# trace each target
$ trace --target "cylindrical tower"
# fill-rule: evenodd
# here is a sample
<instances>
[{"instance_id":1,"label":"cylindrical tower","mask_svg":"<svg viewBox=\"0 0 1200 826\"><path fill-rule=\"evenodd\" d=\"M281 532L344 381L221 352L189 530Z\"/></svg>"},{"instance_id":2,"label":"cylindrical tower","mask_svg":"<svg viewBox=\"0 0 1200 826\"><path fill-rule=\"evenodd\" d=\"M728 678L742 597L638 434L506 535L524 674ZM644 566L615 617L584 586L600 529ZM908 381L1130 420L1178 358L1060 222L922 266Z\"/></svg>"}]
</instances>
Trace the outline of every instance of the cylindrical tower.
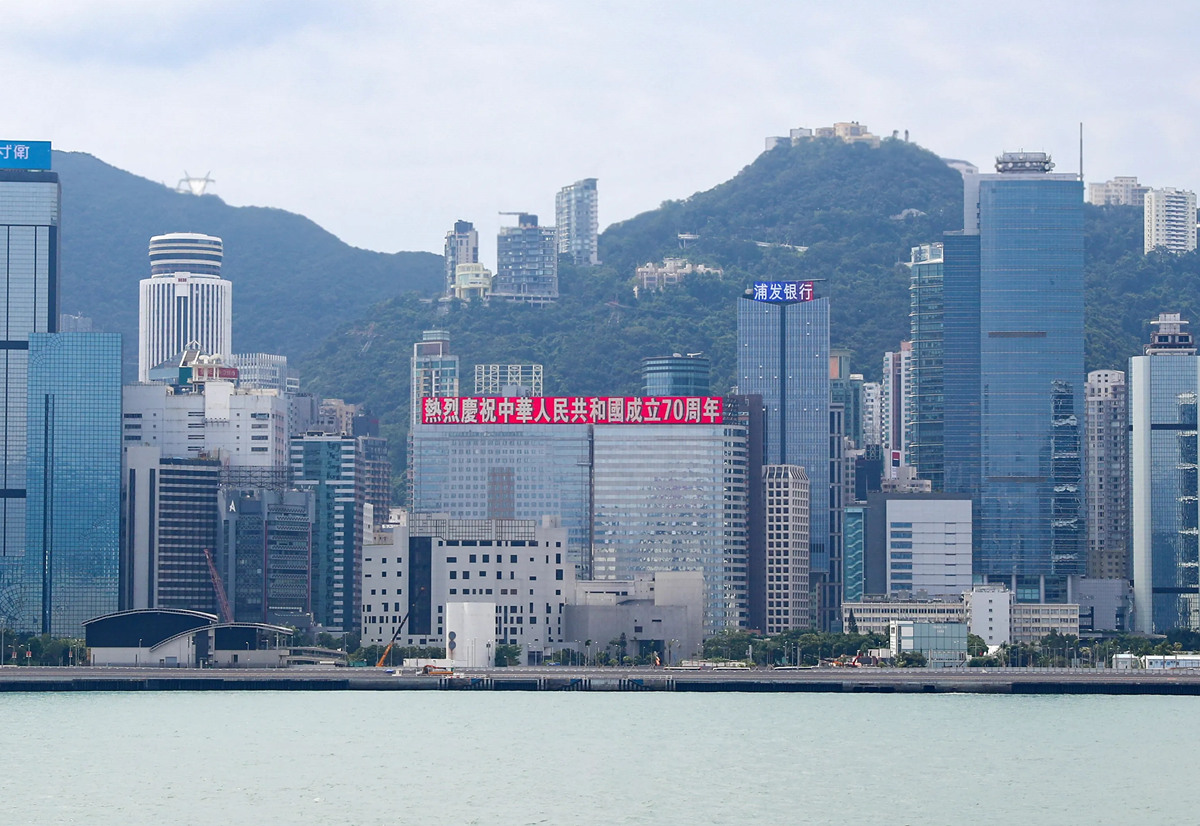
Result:
<instances>
[{"instance_id":1,"label":"cylindrical tower","mask_svg":"<svg viewBox=\"0 0 1200 826\"><path fill-rule=\"evenodd\" d=\"M139 381L149 381L150 370L195 343L206 354L232 355L231 314L231 283L221 277L223 246L220 238L196 233L172 233L153 237L150 241L151 277L140 281L139 316Z\"/></svg>"}]
</instances>

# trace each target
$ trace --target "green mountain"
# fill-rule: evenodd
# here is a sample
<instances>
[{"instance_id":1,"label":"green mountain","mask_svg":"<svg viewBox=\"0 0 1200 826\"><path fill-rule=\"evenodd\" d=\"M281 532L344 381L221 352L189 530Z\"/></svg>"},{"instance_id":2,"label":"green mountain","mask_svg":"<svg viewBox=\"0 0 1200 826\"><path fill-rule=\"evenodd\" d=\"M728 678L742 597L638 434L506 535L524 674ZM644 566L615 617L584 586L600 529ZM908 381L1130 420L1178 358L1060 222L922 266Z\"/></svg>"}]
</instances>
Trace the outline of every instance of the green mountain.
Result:
<instances>
[{"instance_id":1,"label":"green mountain","mask_svg":"<svg viewBox=\"0 0 1200 826\"><path fill-rule=\"evenodd\" d=\"M910 143L889 140L877 149L826 140L770 150L724 184L610 227L600 238L601 267L560 267L560 301L552 307L534 308L503 303L437 303L410 295L384 301L309 352L299 363L305 384L316 392L368 403L392 441L396 468L401 469L409 401L408 366L412 345L423 329L446 328L463 363L462 392L472 392L475 363L535 361L545 364L547 394L637 393L641 357L676 352L703 352L713 359L713 392L726 392L735 381L736 298L754 279L821 279L820 291L831 296L833 345L853 350L855 370L877 379L882 354L908 336L908 269L902 265L914 245L939 239L942 232L962 228L961 177L930 152ZM1124 366L1128 357L1139 352L1149 319L1161 311L1180 311L1200 321L1200 257L1141 255L1141 209L1087 206L1085 211L1088 369ZM633 294L634 267L675 255L725 270L722 275L695 275L661 292Z\"/></svg>"},{"instance_id":2,"label":"green mountain","mask_svg":"<svg viewBox=\"0 0 1200 826\"><path fill-rule=\"evenodd\" d=\"M90 316L98 329L124 333L126 367L136 367L138 280L149 276L148 243L150 236L170 232L200 232L223 237L225 252L223 274L234 283L234 349L239 352L267 351L294 356L304 353L347 319L363 314L373 303L409 291L432 292L443 287L442 257L422 252L379 253L351 247L306 218L279 209L228 206L217 196L181 194L163 185L122 171L86 154L54 152L53 163L62 183L62 226L61 311Z\"/></svg>"}]
</instances>

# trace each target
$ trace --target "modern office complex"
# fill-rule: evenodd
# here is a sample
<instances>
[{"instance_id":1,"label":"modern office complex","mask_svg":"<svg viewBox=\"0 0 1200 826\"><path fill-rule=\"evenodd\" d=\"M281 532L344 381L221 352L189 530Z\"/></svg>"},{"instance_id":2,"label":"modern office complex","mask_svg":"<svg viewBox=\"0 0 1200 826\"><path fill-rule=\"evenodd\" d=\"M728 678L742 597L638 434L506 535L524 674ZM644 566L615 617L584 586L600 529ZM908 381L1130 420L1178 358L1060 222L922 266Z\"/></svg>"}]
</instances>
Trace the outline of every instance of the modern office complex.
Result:
<instances>
[{"instance_id":1,"label":"modern office complex","mask_svg":"<svg viewBox=\"0 0 1200 826\"><path fill-rule=\"evenodd\" d=\"M907 462L916 469L918 477L929 480L934 491L941 491L944 483L943 426L943 335L944 315L943 292L943 244L939 242L912 247L910 263L910 327L911 343L908 416L908 431L906 440Z\"/></svg>"},{"instance_id":2,"label":"modern office complex","mask_svg":"<svg viewBox=\"0 0 1200 826\"><path fill-rule=\"evenodd\" d=\"M932 596L955 596L972 587L972 502L968 497L945 494L919 493L871 492L867 499L863 545L863 592L867 595L899 595L905 593L922 593Z\"/></svg>"},{"instance_id":3,"label":"modern office complex","mask_svg":"<svg viewBox=\"0 0 1200 826\"><path fill-rule=\"evenodd\" d=\"M997 160L995 174L965 176L965 231L945 235L943 246L944 354L943 366L945 490L974 497L978 504L975 576L1007 585L1021 602L1065 600L1067 576L1085 572L1086 538L1081 452L1084 383L1083 356L1083 223L1082 184L1076 175L1052 173L1053 164L1046 153L1003 153Z\"/></svg>"},{"instance_id":4,"label":"modern office complex","mask_svg":"<svg viewBox=\"0 0 1200 826\"><path fill-rule=\"evenodd\" d=\"M802 467L785 465L767 465L762 468L763 501L766 511L766 561L764 590L766 599L764 633L772 635L791 630L810 628L812 623L810 598L809 567L809 484Z\"/></svg>"},{"instance_id":5,"label":"modern office complex","mask_svg":"<svg viewBox=\"0 0 1200 826\"><path fill-rule=\"evenodd\" d=\"M810 484L810 573L814 594L813 610L818 627L830 628L839 620L837 606L840 601L841 560L840 529L841 513L831 496L833 450L831 446L835 433L840 444L841 426L831 426L829 298L814 296L812 282L768 282L758 284L738 301L738 347L737 380L739 393L761 395L765 411L765 441L764 464L785 464L803 467Z\"/></svg>"},{"instance_id":6,"label":"modern office complex","mask_svg":"<svg viewBox=\"0 0 1200 826\"><path fill-rule=\"evenodd\" d=\"M220 559L225 563L226 573L223 577L234 620L241 622L266 622L301 626L310 610L309 601L314 495L308 491L224 488L220 492L221 536Z\"/></svg>"},{"instance_id":7,"label":"modern office complex","mask_svg":"<svg viewBox=\"0 0 1200 826\"><path fill-rule=\"evenodd\" d=\"M139 316L139 382L150 382L150 371L163 362L190 348L227 357L232 354L232 284L221 277L223 246L220 238L194 233L173 233L150 238L151 277L140 281Z\"/></svg>"},{"instance_id":8,"label":"modern office complex","mask_svg":"<svg viewBox=\"0 0 1200 826\"><path fill-rule=\"evenodd\" d=\"M459 393L459 357L450 353L450 336L448 331L438 330L423 331L421 341L414 343L410 369L411 381L410 408L414 425L420 418L422 400L428 398L457 397Z\"/></svg>"},{"instance_id":9,"label":"modern office complex","mask_svg":"<svg viewBox=\"0 0 1200 826\"><path fill-rule=\"evenodd\" d=\"M710 394L710 359L698 353L685 355L677 353L670 356L642 358L642 391L644 396L702 396Z\"/></svg>"},{"instance_id":10,"label":"modern office complex","mask_svg":"<svg viewBox=\"0 0 1200 826\"><path fill-rule=\"evenodd\" d=\"M1144 199L1144 249L1146 253L1156 250L1174 253L1192 252L1197 246L1197 205L1195 192L1174 188L1147 190Z\"/></svg>"},{"instance_id":11,"label":"modern office complex","mask_svg":"<svg viewBox=\"0 0 1200 826\"><path fill-rule=\"evenodd\" d=\"M556 196L557 254L569 256L576 266L594 266L598 264L598 207L597 178L586 178L562 188Z\"/></svg>"},{"instance_id":12,"label":"modern office complex","mask_svg":"<svg viewBox=\"0 0 1200 826\"><path fill-rule=\"evenodd\" d=\"M1130 531L1128 447L1129 443L1127 398L1125 372L1116 370L1098 370L1089 373L1086 388L1086 439L1084 445L1086 476L1088 540L1088 577L1130 579Z\"/></svg>"},{"instance_id":13,"label":"modern office complex","mask_svg":"<svg viewBox=\"0 0 1200 826\"><path fill-rule=\"evenodd\" d=\"M522 213L518 217L518 227L501 227L497 240L497 270L492 283L493 298L537 304L550 303L558 299L557 239L555 227L538 226L538 215Z\"/></svg>"},{"instance_id":14,"label":"modern office complex","mask_svg":"<svg viewBox=\"0 0 1200 826\"><path fill-rule=\"evenodd\" d=\"M26 455L27 507L23 615L15 626L57 636L78 637L84 620L118 609L121 431L121 338L115 333L32 333L29 337L29 359L27 407L28 447Z\"/></svg>"},{"instance_id":15,"label":"modern office complex","mask_svg":"<svg viewBox=\"0 0 1200 826\"><path fill-rule=\"evenodd\" d=\"M293 484L297 490L311 492L315 498L310 576L311 588L311 611L315 622L331 632L346 632L356 630L361 604L360 579L364 522L365 488L357 441L353 436L338 436L314 432L292 438L291 446Z\"/></svg>"},{"instance_id":16,"label":"modern office complex","mask_svg":"<svg viewBox=\"0 0 1200 826\"><path fill-rule=\"evenodd\" d=\"M0 260L0 271L7 299L0 317L0 341L4 356L0 363L0 407L3 411L5 425L0 447L0 554L4 568L0 568L0 612L17 613L26 539L26 439L28 342L31 334L53 332L57 330L58 314L60 185L57 173L50 171L50 146L45 143L44 160L19 163L14 159L0 160L0 232L5 234L5 254Z\"/></svg>"},{"instance_id":17,"label":"modern office complex","mask_svg":"<svg viewBox=\"0 0 1200 826\"><path fill-rule=\"evenodd\" d=\"M1200 630L1200 564L1197 532L1200 510L1197 480L1197 399L1200 394L1200 360L1186 322L1177 314L1160 314L1144 355L1131 358L1128 377L1130 458L1132 501L1132 560L1136 619L1135 630L1146 633L1161 633L1176 627Z\"/></svg>"},{"instance_id":18,"label":"modern office complex","mask_svg":"<svg viewBox=\"0 0 1200 826\"><path fill-rule=\"evenodd\" d=\"M471 222L460 220L455 222L453 229L446 234L444 252L446 280L446 295L455 295L457 283L457 266L462 265L479 265L479 249L478 234Z\"/></svg>"},{"instance_id":19,"label":"modern office complex","mask_svg":"<svg viewBox=\"0 0 1200 826\"><path fill-rule=\"evenodd\" d=\"M706 584L706 626L710 631L743 625L746 612L747 519L752 475L747 426L733 412L727 419L722 398L562 397L466 398L431 404L412 433L413 511L444 514L456 519L519 519L539 521L543 515L555 516L567 533L568 560L592 579L632 579L636 574L678 570L703 570Z\"/></svg>"}]
</instances>

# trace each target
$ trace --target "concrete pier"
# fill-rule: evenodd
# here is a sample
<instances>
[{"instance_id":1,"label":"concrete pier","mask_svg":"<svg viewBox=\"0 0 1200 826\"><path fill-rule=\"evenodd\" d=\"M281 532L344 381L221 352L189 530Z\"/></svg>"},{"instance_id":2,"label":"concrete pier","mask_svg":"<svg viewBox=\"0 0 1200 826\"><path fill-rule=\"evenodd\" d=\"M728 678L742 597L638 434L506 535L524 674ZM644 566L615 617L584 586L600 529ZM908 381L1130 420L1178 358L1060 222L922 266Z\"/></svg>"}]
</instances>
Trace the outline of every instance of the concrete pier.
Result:
<instances>
[{"instance_id":1,"label":"concrete pier","mask_svg":"<svg viewBox=\"0 0 1200 826\"><path fill-rule=\"evenodd\" d=\"M857 669L827 668L804 670L738 669L707 671L676 671L652 668L507 668L461 672L450 676L424 676L410 670L363 668L203 669L63 667L0 667L0 692L141 691L341 691L345 690L386 691L442 690L449 691L736 692L1076 694L1141 695L1200 695L1200 674L1189 671L1117 671L1105 669Z\"/></svg>"}]
</instances>

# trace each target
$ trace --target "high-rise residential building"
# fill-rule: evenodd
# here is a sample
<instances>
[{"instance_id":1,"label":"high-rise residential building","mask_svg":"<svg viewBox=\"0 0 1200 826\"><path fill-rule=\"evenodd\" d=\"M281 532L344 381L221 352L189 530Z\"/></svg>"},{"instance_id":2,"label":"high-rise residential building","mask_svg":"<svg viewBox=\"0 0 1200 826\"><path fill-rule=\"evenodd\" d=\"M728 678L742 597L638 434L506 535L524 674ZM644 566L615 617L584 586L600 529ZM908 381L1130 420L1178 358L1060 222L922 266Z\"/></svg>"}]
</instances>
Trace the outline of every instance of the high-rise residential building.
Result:
<instances>
[{"instance_id":1,"label":"high-rise residential building","mask_svg":"<svg viewBox=\"0 0 1200 826\"><path fill-rule=\"evenodd\" d=\"M883 402L882 385L878 382L864 382L862 386L862 442L861 447L876 446L881 446L883 441Z\"/></svg>"},{"instance_id":2,"label":"high-rise residential building","mask_svg":"<svg viewBox=\"0 0 1200 826\"><path fill-rule=\"evenodd\" d=\"M3 437L0 441L0 557L0 613L14 616L24 613L24 587L26 552L26 475L28 351L31 334L57 331L58 317L60 187L57 173L50 171L50 144L18 144L23 154L18 159L10 141L3 142L8 151L0 157L0 231L5 239L0 262L0 274L7 299L0 313L0 406L4 419Z\"/></svg>"},{"instance_id":3,"label":"high-rise residential building","mask_svg":"<svg viewBox=\"0 0 1200 826\"><path fill-rule=\"evenodd\" d=\"M809 484L803 468L790 465L765 465L761 471L766 513L766 555L767 559L765 591L766 596L764 633L772 635L792 630L810 628L812 623L810 599L809 567Z\"/></svg>"},{"instance_id":4,"label":"high-rise residential building","mask_svg":"<svg viewBox=\"0 0 1200 826\"><path fill-rule=\"evenodd\" d=\"M1128 409L1125 372L1116 370L1097 370L1089 373L1086 388L1086 436L1084 447L1087 499L1088 577L1130 579L1129 550L1130 536L1128 444Z\"/></svg>"},{"instance_id":5,"label":"high-rise residential building","mask_svg":"<svg viewBox=\"0 0 1200 826\"><path fill-rule=\"evenodd\" d=\"M412 434L413 512L446 514L453 519L540 519L547 515L557 518L567 533L567 559L592 579L630 579L637 574L681 570L702 571L705 583L705 624L709 631L746 626L750 488L758 483L749 431L734 403L716 397L662 398L622 397L466 397L428 407Z\"/></svg>"},{"instance_id":6,"label":"high-rise residential building","mask_svg":"<svg viewBox=\"0 0 1200 826\"><path fill-rule=\"evenodd\" d=\"M882 420L881 424L882 446L885 452L885 476L890 468L907 464L907 438L909 434L909 400L911 396L911 384L912 346L910 341L901 341L898 351L884 353L881 388L881 400Z\"/></svg>"},{"instance_id":7,"label":"high-rise residential building","mask_svg":"<svg viewBox=\"0 0 1200 826\"><path fill-rule=\"evenodd\" d=\"M189 349L227 357L232 355L232 284L221 276L223 247L221 238L195 233L171 233L150 238L151 277L139 281L139 382L150 382L150 371L163 362Z\"/></svg>"},{"instance_id":8,"label":"high-rise residential building","mask_svg":"<svg viewBox=\"0 0 1200 826\"><path fill-rule=\"evenodd\" d=\"M1197 477L1197 400L1200 395L1200 361L1194 341L1179 314L1160 314L1144 354L1130 359L1127 388L1129 403L1129 441L1135 631L1159 634L1174 628L1200 629L1200 562L1197 527L1200 522L1199 491Z\"/></svg>"},{"instance_id":9,"label":"high-rise residential building","mask_svg":"<svg viewBox=\"0 0 1200 826\"><path fill-rule=\"evenodd\" d=\"M558 300L557 244L555 227L538 226L538 215L519 213L517 227L501 227L497 240L497 271L492 283L492 296L499 299L537 304L549 303Z\"/></svg>"},{"instance_id":10,"label":"high-rise residential building","mask_svg":"<svg viewBox=\"0 0 1200 826\"><path fill-rule=\"evenodd\" d=\"M1144 197L1144 250L1147 254L1155 250L1179 254L1194 251L1197 246L1197 205L1195 192L1174 188L1150 189Z\"/></svg>"},{"instance_id":11,"label":"high-rise residential building","mask_svg":"<svg viewBox=\"0 0 1200 826\"><path fill-rule=\"evenodd\" d=\"M1097 206L1114 205L1143 207L1145 195L1149 191L1149 187L1139 184L1137 176L1119 176L1102 183L1093 182L1087 185L1087 202Z\"/></svg>"},{"instance_id":12,"label":"high-rise residential building","mask_svg":"<svg viewBox=\"0 0 1200 826\"><path fill-rule=\"evenodd\" d=\"M1053 163L1046 153L1002 153L993 174L964 176L966 229L961 233L947 233L943 242L944 357L943 362L945 491L969 495L977 501L975 577L1009 586L1019 602L1065 601L1067 576L1085 573L1086 540L1081 451L1084 382L1083 357L1083 186L1077 175L1052 173Z\"/></svg>"},{"instance_id":13,"label":"high-rise residential building","mask_svg":"<svg viewBox=\"0 0 1200 826\"><path fill-rule=\"evenodd\" d=\"M454 223L453 229L446 234L444 252L444 258L446 278L446 295L455 295L458 265L479 264L479 249L478 234L471 222L459 220Z\"/></svg>"},{"instance_id":14,"label":"high-rise residential building","mask_svg":"<svg viewBox=\"0 0 1200 826\"><path fill-rule=\"evenodd\" d=\"M594 266L598 264L598 205L597 178L586 178L562 188L556 196L557 254L569 256L576 266Z\"/></svg>"},{"instance_id":15,"label":"high-rise residential building","mask_svg":"<svg viewBox=\"0 0 1200 826\"><path fill-rule=\"evenodd\" d=\"M364 502L372 506L374 519L377 524L387 520L392 500L391 463L388 439L378 436L378 429L376 425L374 435L355 435L357 446L357 459L360 471Z\"/></svg>"},{"instance_id":16,"label":"high-rise residential building","mask_svg":"<svg viewBox=\"0 0 1200 826\"><path fill-rule=\"evenodd\" d=\"M58 636L78 637L84 620L118 609L120 542L121 383L121 337L114 333L31 333L28 339L27 423L28 427L24 611L13 627Z\"/></svg>"},{"instance_id":17,"label":"high-rise residential building","mask_svg":"<svg viewBox=\"0 0 1200 826\"><path fill-rule=\"evenodd\" d=\"M125 446L122 467L123 529L120 606L124 609L175 608L217 613L219 605L204 550L215 555L219 548L219 495L222 472L221 462L215 459L170 457L157 445L134 444Z\"/></svg>"},{"instance_id":18,"label":"high-rise residential building","mask_svg":"<svg viewBox=\"0 0 1200 826\"><path fill-rule=\"evenodd\" d=\"M939 242L912 247L910 263L910 322L911 344L908 416L906 443L907 462L915 468L919 477L930 480L934 492L942 490L944 481L943 430L943 336L944 314L943 279L943 244Z\"/></svg>"},{"instance_id":19,"label":"high-rise residential building","mask_svg":"<svg viewBox=\"0 0 1200 826\"><path fill-rule=\"evenodd\" d=\"M311 544L311 609L314 621L331 632L350 632L356 629L360 614L361 600L360 579L364 522L365 488L357 441L353 436L338 436L314 432L293 438L291 444L293 483L296 489L314 493L314 516Z\"/></svg>"},{"instance_id":20,"label":"high-rise residential building","mask_svg":"<svg viewBox=\"0 0 1200 826\"><path fill-rule=\"evenodd\" d=\"M443 330L428 330L423 332L421 341L414 343L410 368L411 382L410 404L412 423L420 420L423 399L434 398L455 397L459 396L459 357L450 353L450 333Z\"/></svg>"},{"instance_id":21,"label":"high-rise residential building","mask_svg":"<svg viewBox=\"0 0 1200 826\"><path fill-rule=\"evenodd\" d=\"M839 621L841 566L840 547L834 540L840 537L840 513L833 513L836 503L831 498L834 439L841 448L841 424L835 429L831 414L829 298L814 296L812 282L759 282L738 301L738 344L737 381L740 394L761 395L765 409L765 440L764 464L785 464L803 467L810 483L810 581L814 591L813 609L817 626L828 629Z\"/></svg>"},{"instance_id":22,"label":"high-rise residential building","mask_svg":"<svg viewBox=\"0 0 1200 826\"><path fill-rule=\"evenodd\" d=\"M677 353L670 356L642 358L642 392L644 396L707 396L710 392L710 359L699 353L685 355Z\"/></svg>"},{"instance_id":23,"label":"high-rise residential building","mask_svg":"<svg viewBox=\"0 0 1200 826\"><path fill-rule=\"evenodd\" d=\"M494 364L475 364L474 377L475 395L500 397L537 396L544 396L544 372L543 365L538 363Z\"/></svg>"}]
</instances>

